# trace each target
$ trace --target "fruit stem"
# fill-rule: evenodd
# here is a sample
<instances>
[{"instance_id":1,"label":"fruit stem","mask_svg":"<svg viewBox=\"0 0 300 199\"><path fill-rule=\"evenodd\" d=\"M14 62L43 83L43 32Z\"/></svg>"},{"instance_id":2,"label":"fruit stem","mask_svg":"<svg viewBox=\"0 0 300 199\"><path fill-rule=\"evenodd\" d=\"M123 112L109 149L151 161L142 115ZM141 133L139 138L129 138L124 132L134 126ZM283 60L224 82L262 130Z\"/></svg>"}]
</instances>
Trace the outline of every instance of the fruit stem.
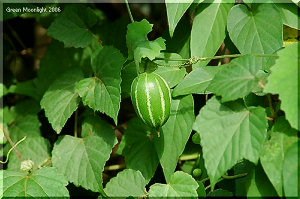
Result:
<instances>
[{"instance_id":1,"label":"fruit stem","mask_svg":"<svg viewBox=\"0 0 300 199\"><path fill-rule=\"evenodd\" d=\"M6 131L6 129L5 131L2 125L0 125L0 128L3 133L5 137L8 141L12 148L16 153L16 154L20 160L21 162L25 160L24 159L20 153L16 148L17 144L18 144L26 139L26 136L22 139L19 141L18 141L16 145L14 144L9 136Z\"/></svg>"},{"instance_id":2,"label":"fruit stem","mask_svg":"<svg viewBox=\"0 0 300 199\"><path fill-rule=\"evenodd\" d=\"M134 21L129 5L128 0L125 0L126 5L127 9L131 22L132 23L134 23Z\"/></svg>"}]
</instances>

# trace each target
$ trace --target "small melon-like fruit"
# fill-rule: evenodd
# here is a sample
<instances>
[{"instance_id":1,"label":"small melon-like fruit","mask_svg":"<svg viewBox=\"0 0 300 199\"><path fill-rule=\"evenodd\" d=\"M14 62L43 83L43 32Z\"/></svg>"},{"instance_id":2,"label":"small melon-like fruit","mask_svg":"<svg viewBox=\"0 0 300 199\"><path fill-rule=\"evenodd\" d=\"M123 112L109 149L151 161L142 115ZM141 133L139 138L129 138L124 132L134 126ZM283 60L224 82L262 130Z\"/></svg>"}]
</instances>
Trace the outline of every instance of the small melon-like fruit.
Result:
<instances>
[{"instance_id":1,"label":"small melon-like fruit","mask_svg":"<svg viewBox=\"0 0 300 199\"><path fill-rule=\"evenodd\" d=\"M131 88L131 99L137 114L145 124L157 130L167 121L170 115L171 101L171 96L170 89L166 81L162 77L157 74L153 73L142 73L135 78L132 83Z\"/></svg>"}]
</instances>

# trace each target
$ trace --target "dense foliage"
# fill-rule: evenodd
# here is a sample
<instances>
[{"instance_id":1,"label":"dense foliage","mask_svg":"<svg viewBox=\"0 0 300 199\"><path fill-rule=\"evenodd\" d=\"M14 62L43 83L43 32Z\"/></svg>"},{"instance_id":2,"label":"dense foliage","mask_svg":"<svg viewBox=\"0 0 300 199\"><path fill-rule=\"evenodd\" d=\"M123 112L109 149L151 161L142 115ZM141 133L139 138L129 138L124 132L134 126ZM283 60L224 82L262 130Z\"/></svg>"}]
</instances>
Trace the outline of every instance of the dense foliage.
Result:
<instances>
[{"instance_id":1,"label":"dense foliage","mask_svg":"<svg viewBox=\"0 0 300 199\"><path fill-rule=\"evenodd\" d=\"M4 43L3 48L3 81L0 85L2 101L1 116L1 147L3 166L0 178L0 195L6 197L67 197L74 196L113 197L199 197L214 196L297 197L299 188L298 181L299 105L298 81L299 73L298 42L299 5L294 1L284 4L270 2L265 4L230 0L219 3L211 3L201 0L176 1L167 0L164 4L3 4ZM139 85L144 84L149 76L156 89L149 91L147 86L131 86L134 79L143 72L138 81ZM15 12L11 10L25 7L35 9L42 7L49 11L42 13ZM167 86L171 89L171 105L169 93ZM151 95L157 100L151 101Z\"/></svg>"}]
</instances>

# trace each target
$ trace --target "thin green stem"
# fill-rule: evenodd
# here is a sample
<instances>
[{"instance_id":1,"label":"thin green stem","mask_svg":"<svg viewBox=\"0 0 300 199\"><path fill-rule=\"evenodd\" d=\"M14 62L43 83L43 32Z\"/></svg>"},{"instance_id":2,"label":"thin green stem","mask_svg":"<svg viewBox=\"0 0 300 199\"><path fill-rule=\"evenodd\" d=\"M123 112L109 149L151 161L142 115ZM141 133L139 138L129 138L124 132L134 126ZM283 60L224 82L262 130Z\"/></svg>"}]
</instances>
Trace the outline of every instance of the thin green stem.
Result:
<instances>
[{"instance_id":1,"label":"thin green stem","mask_svg":"<svg viewBox=\"0 0 300 199\"><path fill-rule=\"evenodd\" d=\"M129 5L128 0L125 0L126 5L128 12L131 22L132 23L134 23L134 21Z\"/></svg>"},{"instance_id":2,"label":"thin green stem","mask_svg":"<svg viewBox=\"0 0 300 199\"><path fill-rule=\"evenodd\" d=\"M15 144L8 152L6 156L6 160L4 161L0 161L0 163L4 164L8 162L9 158L9 156L12 150L16 150L16 148L15 147L26 139L27 137L26 136L24 137ZM22 161L21 158L20 160Z\"/></svg>"},{"instance_id":3,"label":"thin green stem","mask_svg":"<svg viewBox=\"0 0 300 199\"><path fill-rule=\"evenodd\" d=\"M77 128L78 112L78 110L76 110L75 115L74 128L74 136L77 137L78 137Z\"/></svg>"},{"instance_id":4,"label":"thin green stem","mask_svg":"<svg viewBox=\"0 0 300 199\"><path fill-rule=\"evenodd\" d=\"M180 156L179 159L181 161L193 160L199 158L200 154L199 156L199 153L193 153L195 154L184 155Z\"/></svg>"},{"instance_id":5,"label":"thin green stem","mask_svg":"<svg viewBox=\"0 0 300 199\"><path fill-rule=\"evenodd\" d=\"M272 101L271 96L270 94L267 94L268 101L270 109L272 119L273 118L275 118L275 113L274 109L272 105Z\"/></svg>"},{"instance_id":6,"label":"thin green stem","mask_svg":"<svg viewBox=\"0 0 300 199\"><path fill-rule=\"evenodd\" d=\"M121 165L113 165L107 166L103 169L106 171L108 171L119 170L125 168L125 165L123 164L119 164Z\"/></svg>"},{"instance_id":7,"label":"thin green stem","mask_svg":"<svg viewBox=\"0 0 300 199\"><path fill-rule=\"evenodd\" d=\"M230 58L245 56L251 56L266 57L278 57L278 55L272 54L232 54L230 55L223 55L211 57L208 57L196 58L197 61L204 61L214 59Z\"/></svg>"},{"instance_id":8,"label":"thin green stem","mask_svg":"<svg viewBox=\"0 0 300 199\"><path fill-rule=\"evenodd\" d=\"M230 55L223 55L211 57L194 57L187 59L178 59L166 58L158 57L154 59L154 61L157 60L175 61L181 61L185 62L183 64L175 65L163 65L161 66L172 67L186 67L190 65L195 64L200 61L203 61L215 59L230 58L246 56L248 55L249 56L267 57L278 57L278 55L272 54L232 54Z\"/></svg>"},{"instance_id":9,"label":"thin green stem","mask_svg":"<svg viewBox=\"0 0 300 199\"><path fill-rule=\"evenodd\" d=\"M188 61L191 59L178 59L168 58L158 57L153 60L153 61L157 60L161 60L172 61Z\"/></svg>"},{"instance_id":10,"label":"thin green stem","mask_svg":"<svg viewBox=\"0 0 300 199\"><path fill-rule=\"evenodd\" d=\"M240 173L242 174L232 175L234 176L223 175L222 178L227 179L231 179L229 180L239 178L246 176L248 173Z\"/></svg>"},{"instance_id":11,"label":"thin green stem","mask_svg":"<svg viewBox=\"0 0 300 199\"><path fill-rule=\"evenodd\" d=\"M240 174L239 174L231 176L223 175L222 178L219 179L215 184L216 184L221 181L225 179L228 180L230 180L240 178L245 176L249 173L242 173ZM206 188L205 186L205 190L209 189L211 186L211 184L209 184Z\"/></svg>"},{"instance_id":12,"label":"thin green stem","mask_svg":"<svg viewBox=\"0 0 300 199\"><path fill-rule=\"evenodd\" d=\"M210 177L207 177L203 179L199 182L205 183L203 182L205 182L210 179L208 178Z\"/></svg>"}]
</instances>

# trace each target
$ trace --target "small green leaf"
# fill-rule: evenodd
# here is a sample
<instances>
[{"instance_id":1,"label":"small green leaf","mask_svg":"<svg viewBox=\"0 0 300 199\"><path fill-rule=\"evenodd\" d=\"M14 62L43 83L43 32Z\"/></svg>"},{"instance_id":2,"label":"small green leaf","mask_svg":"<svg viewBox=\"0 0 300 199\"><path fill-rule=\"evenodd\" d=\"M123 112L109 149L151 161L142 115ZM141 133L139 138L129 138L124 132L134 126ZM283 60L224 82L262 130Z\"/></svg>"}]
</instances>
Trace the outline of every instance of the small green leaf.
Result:
<instances>
[{"instance_id":1,"label":"small green leaf","mask_svg":"<svg viewBox=\"0 0 300 199\"><path fill-rule=\"evenodd\" d=\"M121 85L122 98L126 98L130 97L131 89L131 85L134 79L137 75L137 72L135 62L131 62L125 66L122 70L121 72L121 76L122 80Z\"/></svg>"},{"instance_id":2,"label":"small green leaf","mask_svg":"<svg viewBox=\"0 0 300 199\"><path fill-rule=\"evenodd\" d=\"M36 100L38 101L39 99L37 89L35 82L35 78L34 80L29 80L24 82L20 82L15 85L11 85L8 90L7 92L10 93L14 93L24 95L31 97Z\"/></svg>"},{"instance_id":3,"label":"small green leaf","mask_svg":"<svg viewBox=\"0 0 300 199\"><path fill-rule=\"evenodd\" d=\"M52 152L52 160L53 166L57 168L65 177L68 181L73 183L77 186L81 186L86 189L91 190L95 192L101 192L103 188L102 187L102 173L104 169L105 162L109 159L112 149L116 142L113 130L108 131L101 131L101 137L96 135L92 135L82 138L78 138L67 135L62 137L59 141L55 143L54 148Z\"/></svg>"},{"instance_id":4,"label":"small green leaf","mask_svg":"<svg viewBox=\"0 0 300 199\"><path fill-rule=\"evenodd\" d=\"M18 117L13 124L9 126L9 128L10 136L13 142L16 142L26 136L29 137L37 137L41 136L40 127L41 125L38 119L37 115L33 115L29 114L29 115Z\"/></svg>"},{"instance_id":5,"label":"small green leaf","mask_svg":"<svg viewBox=\"0 0 300 199\"><path fill-rule=\"evenodd\" d=\"M6 95L8 91L7 90L6 86L2 83L0 83L0 98L5 95Z\"/></svg>"},{"instance_id":6,"label":"small green leaf","mask_svg":"<svg viewBox=\"0 0 300 199\"><path fill-rule=\"evenodd\" d=\"M143 176L140 171L130 170L132 169L127 169L118 173L118 175L110 180L107 184L104 190L108 197L120 197L124 198L129 196L136 197L136 198L145 196L145 190L146 182Z\"/></svg>"},{"instance_id":7,"label":"small green leaf","mask_svg":"<svg viewBox=\"0 0 300 199\"><path fill-rule=\"evenodd\" d=\"M268 92L274 94L279 94L279 98L281 101L281 107L284 112L285 110L286 117L292 127L299 130L299 117L298 119L299 106L297 105L298 101L299 93L297 82L298 78L299 78L298 74L299 68L299 60L297 52L298 44L294 44L290 45L278 52L279 57L276 61L275 65L271 69L271 74L268 79L268 82L263 92Z\"/></svg>"},{"instance_id":8,"label":"small green leaf","mask_svg":"<svg viewBox=\"0 0 300 199\"><path fill-rule=\"evenodd\" d=\"M147 37L147 35L152 29L153 25L148 22L148 21L144 19L141 21L132 23L127 26L127 30L126 41L128 49L128 58L129 60L134 58L136 65L138 66L141 61L142 58L146 58L146 57L152 60L161 53L160 52L160 51L165 49L165 45L164 41L165 40L160 37L153 41L149 41Z\"/></svg>"},{"instance_id":9,"label":"small green leaf","mask_svg":"<svg viewBox=\"0 0 300 199\"><path fill-rule=\"evenodd\" d=\"M254 164L246 160L243 160L234 166L234 173L235 175L243 173L247 173L248 174L244 177L235 179L235 196L240 197L275 197L277 196L276 192L268 178L264 172L264 171L260 163L260 162L255 166Z\"/></svg>"},{"instance_id":10,"label":"small green leaf","mask_svg":"<svg viewBox=\"0 0 300 199\"><path fill-rule=\"evenodd\" d=\"M171 107L171 112L170 117L166 123L166 124L162 126L161 131L161 136L155 139L155 145L166 180L168 182L170 181L171 177L174 172L177 165L178 159L182 153L189 138L192 130L192 126L195 119L194 112L194 108L193 97L190 95L184 97L172 100Z\"/></svg>"},{"instance_id":11,"label":"small green leaf","mask_svg":"<svg viewBox=\"0 0 300 199\"><path fill-rule=\"evenodd\" d=\"M123 136L121 140L125 139L125 146L122 152L122 155L125 156L126 167L130 169L139 170L143 175L148 183L153 176L155 172L158 165L159 161L155 148L153 140L153 135L150 134L153 133L150 128L146 125L138 118L134 118L129 122L128 127Z\"/></svg>"},{"instance_id":12,"label":"small green leaf","mask_svg":"<svg viewBox=\"0 0 300 199\"><path fill-rule=\"evenodd\" d=\"M274 188L268 179L261 165L262 164L258 164L252 171L248 173L250 180L250 182L245 185L249 184L248 185L247 192L247 197L273 197L277 196L276 192Z\"/></svg>"},{"instance_id":13,"label":"small green leaf","mask_svg":"<svg viewBox=\"0 0 300 199\"><path fill-rule=\"evenodd\" d=\"M166 32L164 36L164 37L166 40L166 52L170 52L177 53L183 58L189 58L191 57L190 52L190 44L191 26L190 21L184 18L183 17L177 25L174 33L172 38L170 38L168 33Z\"/></svg>"},{"instance_id":14,"label":"small green leaf","mask_svg":"<svg viewBox=\"0 0 300 199\"><path fill-rule=\"evenodd\" d=\"M57 170L56 168L50 167L46 167L35 171L29 174L27 172L0 170L0 186L3 187L3 193L1 189L0 197L6 197L4 198L11 197L13 198L18 197L27 197L38 198L43 197L52 198L65 197L69 197L68 191L66 187L68 183L64 178Z\"/></svg>"},{"instance_id":15,"label":"small green leaf","mask_svg":"<svg viewBox=\"0 0 300 199\"><path fill-rule=\"evenodd\" d=\"M299 22L298 9L297 5L290 3L276 3L277 8L280 10L283 23L284 24L295 29L299 29L299 25L298 27Z\"/></svg>"},{"instance_id":16,"label":"small green leaf","mask_svg":"<svg viewBox=\"0 0 300 199\"><path fill-rule=\"evenodd\" d=\"M155 63L158 64L158 67L154 72L158 74L165 79L168 84L170 88L172 88L178 84L183 78L185 76L186 72L185 68L173 67L184 63L183 61L176 61L160 60L156 60ZM181 59L183 58L179 55L175 53L162 53L157 57L160 57L168 59Z\"/></svg>"},{"instance_id":17,"label":"small green leaf","mask_svg":"<svg viewBox=\"0 0 300 199\"><path fill-rule=\"evenodd\" d=\"M91 8L76 5L72 5L66 7L63 11L55 20L50 26L47 31L47 34L60 41L64 42L66 47L76 47L74 48L82 47L82 48L86 47L92 43L92 41L96 39L93 34L89 29L94 26L97 22L97 17Z\"/></svg>"},{"instance_id":18,"label":"small green leaf","mask_svg":"<svg viewBox=\"0 0 300 199\"><path fill-rule=\"evenodd\" d=\"M197 189L198 198L199 197L206 197L206 193L204 184L202 182L198 181L197 182L199 186Z\"/></svg>"},{"instance_id":19,"label":"small green leaf","mask_svg":"<svg viewBox=\"0 0 300 199\"><path fill-rule=\"evenodd\" d=\"M108 20L103 22L104 23L100 25L96 25L93 29L94 33L98 35L102 42L102 45L111 45L120 50L122 54L126 57L127 56L126 37L127 26L129 22L130 22L128 18L122 17L112 21Z\"/></svg>"},{"instance_id":20,"label":"small green leaf","mask_svg":"<svg viewBox=\"0 0 300 199\"><path fill-rule=\"evenodd\" d=\"M78 66L81 60L80 59L82 53L82 49L68 48L64 48L63 44L55 40L54 39L49 46L45 55L41 60L40 67L37 73L37 78L33 80L36 86L39 100L41 99L45 92L53 82L57 79L59 75L65 72L71 68ZM89 67L86 64L85 67Z\"/></svg>"},{"instance_id":21,"label":"small green leaf","mask_svg":"<svg viewBox=\"0 0 300 199\"><path fill-rule=\"evenodd\" d=\"M175 88L172 93L172 97L176 97L180 95L195 94L201 94L210 93L207 89L214 77L219 71L222 67L199 67L201 68L197 68L187 75Z\"/></svg>"},{"instance_id":22,"label":"small green leaf","mask_svg":"<svg viewBox=\"0 0 300 199\"><path fill-rule=\"evenodd\" d=\"M29 137L21 143L16 147L18 151L20 151L24 160L30 160L34 162L34 167L32 168L36 169L48 160L50 159L50 144L48 140L42 137ZM19 171L21 163L16 153L12 153L9 158L9 161L7 169L10 170L15 170Z\"/></svg>"},{"instance_id":23,"label":"small green leaf","mask_svg":"<svg viewBox=\"0 0 300 199\"><path fill-rule=\"evenodd\" d=\"M273 53L277 50L283 46L282 29L282 22L280 14L278 10L275 5L269 3L261 4L255 3L251 5L251 11L247 9L246 5L239 4L234 6L230 11L228 15L227 26L228 31L231 39L235 45L242 54L249 54L253 53L266 54ZM267 59L261 57L263 65L265 65Z\"/></svg>"},{"instance_id":24,"label":"small green leaf","mask_svg":"<svg viewBox=\"0 0 300 199\"><path fill-rule=\"evenodd\" d=\"M298 152L299 142L297 142L290 146L286 153L283 165L283 178L284 192L286 197L297 197L299 193L299 187L300 189L299 182L299 175Z\"/></svg>"},{"instance_id":25,"label":"small green leaf","mask_svg":"<svg viewBox=\"0 0 300 199\"><path fill-rule=\"evenodd\" d=\"M198 184L190 175L185 173L181 171L176 171L172 176L168 184L164 184L156 183L150 187L149 193L149 197L163 198L168 197L196 197L198 196L197 192Z\"/></svg>"},{"instance_id":26,"label":"small green leaf","mask_svg":"<svg viewBox=\"0 0 300 199\"><path fill-rule=\"evenodd\" d=\"M279 117L276 121L272 129L271 134L271 138L265 143L260 156L260 160L265 172L273 185L279 196L283 196L283 181L282 176L283 164L286 154L287 149L294 143L298 141L297 135L297 131L291 128L288 122L282 117Z\"/></svg>"},{"instance_id":27,"label":"small green leaf","mask_svg":"<svg viewBox=\"0 0 300 199\"><path fill-rule=\"evenodd\" d=\"M40 103L42 108L45 110L45 114L52 126L55 131L59 134L64 126L68 119L77 108L80 101L79 96L75 89L76 83L82 79L83 75L81 71L77 69L76 70L72 69L72 70L62 74L49 88L44 95Z\"/></svg>"},{"instance_id":28,"label":"small green leaf","mask_svg":"<svg viewBox=\"0 0 300 199\"><path fill-rule=\"evenodd\" d=\"M228 64L223 66L222 68L215 76L208 88L208 90L218 95L222 96L222 102L231 101L243 97L247 95L251 92L256 92L262 90L259 84L263 84L261 76L261 73L266 73L261 70L261 59L253 56L242 56L244 57L237 58L233 60Z\"/></svg>"},{"instance_id":29,"label":"small green leaf","mask_svg":"<svg viewBox=\"0 0 300 199\"><path fill-rule=\"evenodd\" d=\"M82 137L86 137L90 135L97 135L101 137L101 136L103 133L104 132L111 132L111 134L114 134L111 125L106 122L99 117L95 116L87 116L84 120L82 126L81 135Z\"/></svg>"},{"instance_id":30,"label":"small green leaf","mask_svg":"<svg viewBox=\"0 0 300 199\"><path fill-rule=\"evenodd\" d=\"M193 23L191 34L191 57L210 57L214 56L217 51L220 47L226 35L226 28L227 16L229 11L233 4L219 3L204 3L199 5L199 8L196 13L194 18ZM207 65L209 61L202 61L196 65L199 66L203 66Z\"/></svg>"},{"instance_id":31,"label":"small green leaf","mask_svg":"<svg viewBox=\"0 0 300 199\"><path fill-rule=\"evenodd\" d=\"M120 108L121 94L121 69L125 60L120 51L110 46L106 46L101 49L98 49L92 56L92 68L96 77L86 78L77 83L76 88L79 94L82 99L84 105L87 105L95 111L99 111L106 114L114 119L115 123L117 123L117 116Z\"/></svg>"},{"instance_id":32,"label":"small green leaf","mask_svg":"<svg viewBox=\"0 0 300 199\"><path fill-rule=\"evenodd\" d=\"M169 28L170 36L172 37L176 27L178 23L182 17L189 7L193 2L193 0L187 0L183 2L182 0L166 0L165 2L167 14Z\"/></svg>"},{"instance_id":33,"label":"small green leaf","mask_svg":"<svg viewBox=\"0 0 300 199\"><path fill-rule=\"evenodd\" d=\"M266 138L267 132L267 123L265 109L258 107L254 107L246 109L241 102L237 101L222 104L216 97L212 97L200 111L199 115L197 117L193 127L200 135L203 152L203 156L205 161L205 166L207 170L210 181L213 186L222 175L239 161L244 158L249 160L252 162L257 163L261 149Z\"/></svg>"}]
</instances>

